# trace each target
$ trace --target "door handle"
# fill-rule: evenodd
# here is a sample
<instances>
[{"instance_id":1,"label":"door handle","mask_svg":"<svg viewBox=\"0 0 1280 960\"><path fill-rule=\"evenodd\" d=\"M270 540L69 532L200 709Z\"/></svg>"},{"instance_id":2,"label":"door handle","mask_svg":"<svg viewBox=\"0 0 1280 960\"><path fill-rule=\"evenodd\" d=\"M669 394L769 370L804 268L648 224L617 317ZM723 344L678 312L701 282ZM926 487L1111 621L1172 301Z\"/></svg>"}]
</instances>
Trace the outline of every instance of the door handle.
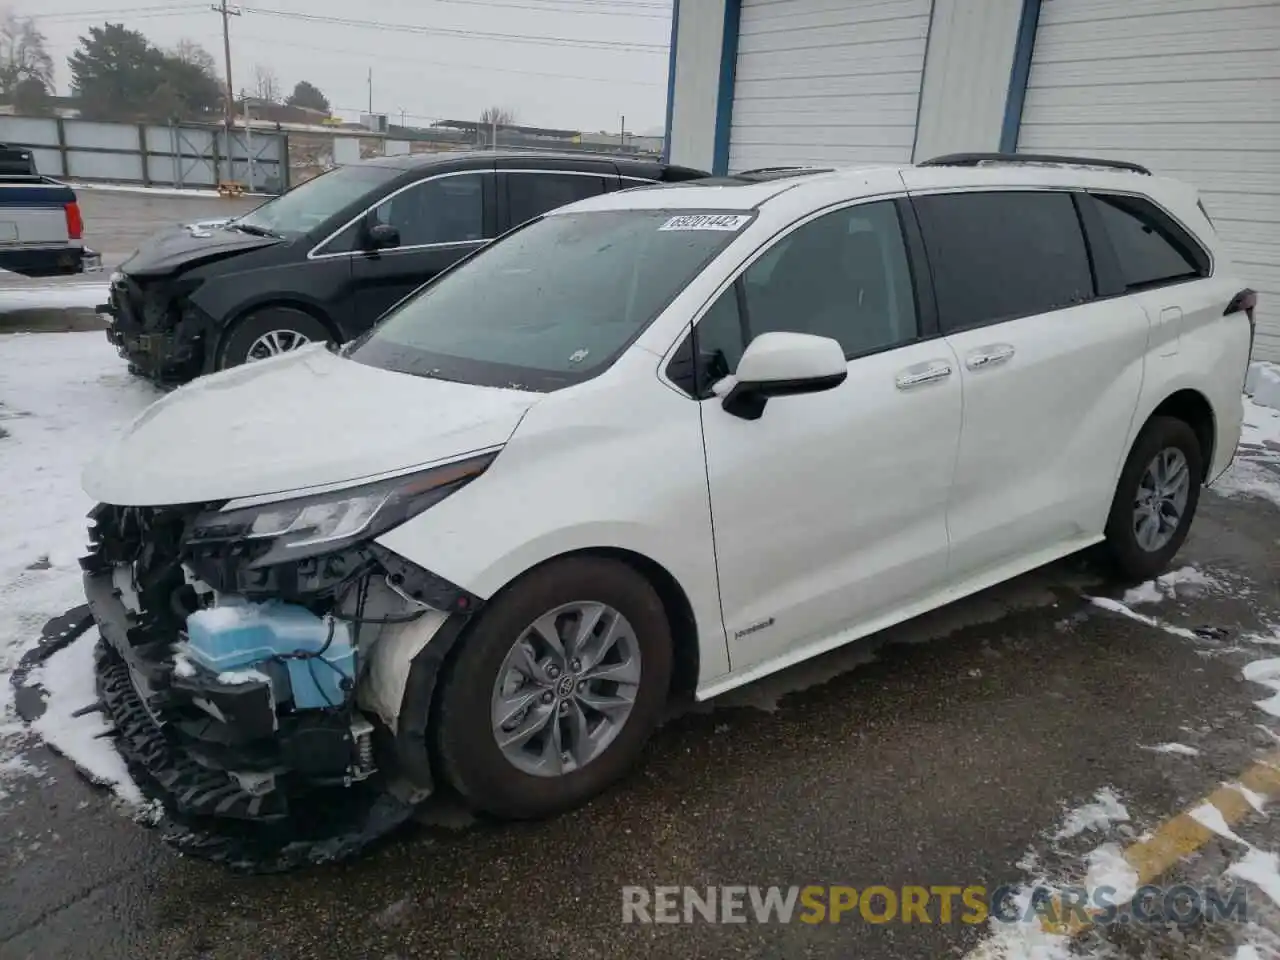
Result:
<instances>
[{"instance_id":1,"label":"door handle","mask_svg":"<svg viewBox=\"0 0 1280 960\"><path fill-rule=\"evenodd\" d=\"M904 390L950 377L952 371L950 364L944 361L932 361L908 368L899 373L896 378L897 389Z\"/></svg>"},{"instance_id":2,"label":"door handle","mask_svg":"<svg viewBox=\"0 0 1280 960\"><path fill-rule=\"evenodd\" d=\"M996 344L979 348L971 353L966 358L966 366L973 371L1002 363L1010 359L1015 353L1014 346L1007 344Z\"/></svg>"}]
</instances>

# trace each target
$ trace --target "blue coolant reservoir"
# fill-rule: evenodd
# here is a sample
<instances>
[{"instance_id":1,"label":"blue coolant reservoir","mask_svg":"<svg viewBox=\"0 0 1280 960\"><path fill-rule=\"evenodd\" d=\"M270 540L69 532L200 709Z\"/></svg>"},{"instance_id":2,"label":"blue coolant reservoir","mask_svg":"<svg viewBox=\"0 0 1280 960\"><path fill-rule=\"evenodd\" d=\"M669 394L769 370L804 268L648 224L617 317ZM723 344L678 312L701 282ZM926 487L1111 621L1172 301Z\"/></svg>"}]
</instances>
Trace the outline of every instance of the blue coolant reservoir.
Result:
<instances>
[{"instance_id":1,"label":"blue coolant reservoir","mask_svg":"<svg viewBox=\"0 0 1280 960\"><path fill-rule=\"evenodd\" d=\"M223 676L256 667L273 658L283 658L289 678L296 709L312 709L343 704L354 681L356 662L347 623L319 617L302 606L275 601L252 603L236 598L223 598L219 605L192 613L187 620L189 658L206 669ZM226 676L226 682L239 682L241 678ZM301 657L297 654L316 654L320 656Z\"/></svg>"}]
</instances>

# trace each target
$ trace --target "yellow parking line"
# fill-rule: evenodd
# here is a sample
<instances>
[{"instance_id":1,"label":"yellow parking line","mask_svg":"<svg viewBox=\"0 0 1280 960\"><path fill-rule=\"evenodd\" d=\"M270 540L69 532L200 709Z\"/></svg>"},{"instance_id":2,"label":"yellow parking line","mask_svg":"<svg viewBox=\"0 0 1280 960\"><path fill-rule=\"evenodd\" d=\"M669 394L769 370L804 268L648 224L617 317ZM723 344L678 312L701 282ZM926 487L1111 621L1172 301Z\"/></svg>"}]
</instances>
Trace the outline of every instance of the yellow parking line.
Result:
<instances>
[{"instance_id":1,"label":"yellow parking line","mask_svg":"<svg viewBox=\"0 0 1280 960\"><path fill-rule=\"evenodd\" d=\"M1217 808L1228 826L1232 826L1256 811L1240 791L1233 786L1222 786L1196 805L1164 822L1150 838L1133 844L1124 851L1124 857L1137 875L1139 887L1152 882L1182 859L1207 844L1216 834L1192 817L1189 811L1208 803ZM1270 801L1280 800L1280 749L1263 757L1240 776L1238 784ZM1064 911L1061 901L1055 897L1052 915L1042 917L1041 924L1045 931L1074 937L1093 927L1092 920L1081 917L1078 909L1069 919L1061 920Z\"/></svg>"}]
</instances>

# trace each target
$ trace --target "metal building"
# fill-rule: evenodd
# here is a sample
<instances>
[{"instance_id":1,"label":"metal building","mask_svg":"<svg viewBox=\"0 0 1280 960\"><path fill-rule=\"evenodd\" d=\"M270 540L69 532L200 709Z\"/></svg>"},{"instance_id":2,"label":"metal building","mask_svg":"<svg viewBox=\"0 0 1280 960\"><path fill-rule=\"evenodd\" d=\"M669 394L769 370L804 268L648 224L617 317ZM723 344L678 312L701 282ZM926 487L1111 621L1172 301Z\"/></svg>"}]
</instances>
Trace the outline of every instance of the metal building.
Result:
<instances>
[{"instance_id":1,"label":"metal building","mask_svg":"<svg viewBox=\"0 0 1280 960\"><path fill-rule=\"evenodd\" d=\"M1087 155L1136 161L1158 172L1193 182L1242 271L1260 292L1257 358L1280 361L1280 0L675 0L667 123L670 160L723 172L774 165L909 162L949 152L994 150Z\"/></svg>"}]
</instances>

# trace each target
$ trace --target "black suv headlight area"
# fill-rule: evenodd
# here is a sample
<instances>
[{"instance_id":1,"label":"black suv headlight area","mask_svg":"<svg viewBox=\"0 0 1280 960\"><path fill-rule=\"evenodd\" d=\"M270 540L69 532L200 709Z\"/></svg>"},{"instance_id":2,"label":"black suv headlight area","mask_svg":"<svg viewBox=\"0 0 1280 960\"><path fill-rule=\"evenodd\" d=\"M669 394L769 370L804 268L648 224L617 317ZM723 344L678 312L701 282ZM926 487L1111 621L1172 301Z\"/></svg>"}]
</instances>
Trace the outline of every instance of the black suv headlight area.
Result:
<instances>
[{"instance_id":1,"label":"black suv headlight area","mask_svg":"<svg viewBox=\"0 0 1280 960\"><path fill-rule=\"evenodd\" d=\"M192 524L185 538L188 544L195 547L228 543L259 544L250 567L266 566L333 552L382 534L444 499L483 473L497 455L497 450L423 471L376 482L298 498L260 503L260 498L233 499L219 510L202 513Z\"/></svg>"}]
</instances>

